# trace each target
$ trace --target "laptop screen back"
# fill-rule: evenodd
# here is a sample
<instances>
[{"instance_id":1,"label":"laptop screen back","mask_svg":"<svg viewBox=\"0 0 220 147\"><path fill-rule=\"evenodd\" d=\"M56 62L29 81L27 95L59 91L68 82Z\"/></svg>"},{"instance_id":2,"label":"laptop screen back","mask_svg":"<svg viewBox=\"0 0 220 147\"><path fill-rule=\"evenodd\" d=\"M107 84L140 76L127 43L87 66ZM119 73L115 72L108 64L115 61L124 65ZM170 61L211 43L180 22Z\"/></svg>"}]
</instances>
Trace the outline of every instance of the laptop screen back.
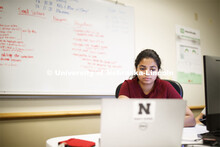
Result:
<instances>
[{"instance_id":1,"label":"laptop screen back","mask_svg":"<svg viewBox=\"0 0 220 147\"><path fill-rule=\"evenodd\" d=\"M171 99L173 100L151 99L122 99L124 100L116 99L103 99L102 102L101 125L101 147L144 147L148 146L151 147L180 147L181 143L182 132L184 125L184 121L186 102L183 100Z\"/></svg>"}]
</instances>

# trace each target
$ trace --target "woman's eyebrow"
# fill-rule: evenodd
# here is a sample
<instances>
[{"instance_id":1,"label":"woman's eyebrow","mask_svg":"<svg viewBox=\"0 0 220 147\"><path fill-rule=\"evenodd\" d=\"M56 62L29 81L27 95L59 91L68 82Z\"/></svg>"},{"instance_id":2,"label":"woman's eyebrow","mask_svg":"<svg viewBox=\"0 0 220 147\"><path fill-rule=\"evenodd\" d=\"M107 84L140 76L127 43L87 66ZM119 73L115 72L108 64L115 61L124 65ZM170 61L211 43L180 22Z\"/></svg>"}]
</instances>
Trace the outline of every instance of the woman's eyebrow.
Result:
<instances>
[{"instance_id":1,"label":"woman's eyebrow","mask_svg":"<svg viewBox=\"0 0 220 147\"><path fill-rule=\"evenodd\" d=\"M156 66L154 65L152 66L149 67L151 68L156 68ZM148 66L142 65L139 66L142 67L146 67Z\"/></svg>"},{"instance_id":2,"label":"woman's eyebrow","mask_svg":"<svg viewBox=\"0 0 220 147\"><path fill-rule=\"evenodd\" d=\"M157 67L155 66L149 66L155 68Z\"/></svg>"},{"instance_id":3,"label":"woman's eyebrow","mask_svg":"<svg viewBox=\"0 0 220 147\"><path fill-rule=\"evenodd\" d=\"M147 66L141 65L139 66L145 67Z\"/></svg>"}]
</instances>

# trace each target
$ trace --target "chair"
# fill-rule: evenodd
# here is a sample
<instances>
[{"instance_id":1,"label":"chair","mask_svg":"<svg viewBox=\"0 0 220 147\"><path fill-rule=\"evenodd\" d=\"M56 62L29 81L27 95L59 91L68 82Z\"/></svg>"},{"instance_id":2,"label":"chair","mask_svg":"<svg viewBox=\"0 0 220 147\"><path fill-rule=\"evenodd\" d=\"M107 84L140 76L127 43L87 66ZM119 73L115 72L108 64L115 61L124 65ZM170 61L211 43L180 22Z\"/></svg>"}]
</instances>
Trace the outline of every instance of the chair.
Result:
<instances>
[{"instance_id":1,"label":"chair","mask_svg":"<svg viewBox=\"0 0 220 147\"><path fill-rule=\"evenodd\" d=\"M176 90L180 95L182 98L183 96L183 89L181 85L181 84L176 81L163 79L164 81L168 81ZM115 97L118 98L120 90L122 83L120 83L117 87L115 93Z\"/></svg>"},{"instance_id":2,"label":"chair","mask_svg":"<svg viewBox=\"0 0 220 147\"><path fill-rule=\"evenodd\" d=\"M180 95L182 98L183 96L183 89L180 83L176 81L163 79L164 80L169 82L176 90Z\"/></svg>"},{"instance_id":3,"label":"chair","mask_svg":"<svg viewBox=\"0 0 220 147\"><path fill-rule=\"evenodd\" d=\"M121 86L123 83L122 83L118 85L115 92L115 97L118 98Z\"/></svg>"}]
</instances>

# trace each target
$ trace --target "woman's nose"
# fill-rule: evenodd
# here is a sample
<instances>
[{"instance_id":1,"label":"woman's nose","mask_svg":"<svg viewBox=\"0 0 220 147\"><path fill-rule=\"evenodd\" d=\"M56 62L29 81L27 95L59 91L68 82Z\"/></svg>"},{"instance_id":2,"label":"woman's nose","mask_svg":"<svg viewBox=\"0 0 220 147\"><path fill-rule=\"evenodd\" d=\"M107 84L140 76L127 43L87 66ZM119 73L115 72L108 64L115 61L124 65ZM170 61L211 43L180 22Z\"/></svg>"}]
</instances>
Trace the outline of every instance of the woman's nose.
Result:
<instances>
[{"instance_id":1,"label":"woman's nose","mask_svg":"<svg viewBox=\"0 0 220 147\"><path fill-rule=\"evenodd\" d=\"M145 73L145 75L150 75L150 70L146 70Z\"/></svg>"}]
</instances>

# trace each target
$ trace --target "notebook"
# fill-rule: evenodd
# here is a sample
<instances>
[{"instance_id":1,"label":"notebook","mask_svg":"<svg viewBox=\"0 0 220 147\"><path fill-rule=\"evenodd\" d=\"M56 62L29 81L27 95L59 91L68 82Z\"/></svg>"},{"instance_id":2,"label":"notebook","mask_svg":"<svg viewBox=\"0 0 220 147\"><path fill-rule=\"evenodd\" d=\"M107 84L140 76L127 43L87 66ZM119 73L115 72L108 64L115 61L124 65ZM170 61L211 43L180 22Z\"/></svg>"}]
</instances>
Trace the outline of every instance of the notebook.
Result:
<instances>
[{"instance_id":1,"label":"notebook","mask_svg":"<svg viewBox=\"0 0 220 147\"><path fill-rule=\"evenodd\" d=\"M180 147L181 143L182 133L184 125L185 110L186 106L186 101L177 99L102 99L101 125L101 142L100 140L101 147Z\"/></svg>"}]
</instances>

